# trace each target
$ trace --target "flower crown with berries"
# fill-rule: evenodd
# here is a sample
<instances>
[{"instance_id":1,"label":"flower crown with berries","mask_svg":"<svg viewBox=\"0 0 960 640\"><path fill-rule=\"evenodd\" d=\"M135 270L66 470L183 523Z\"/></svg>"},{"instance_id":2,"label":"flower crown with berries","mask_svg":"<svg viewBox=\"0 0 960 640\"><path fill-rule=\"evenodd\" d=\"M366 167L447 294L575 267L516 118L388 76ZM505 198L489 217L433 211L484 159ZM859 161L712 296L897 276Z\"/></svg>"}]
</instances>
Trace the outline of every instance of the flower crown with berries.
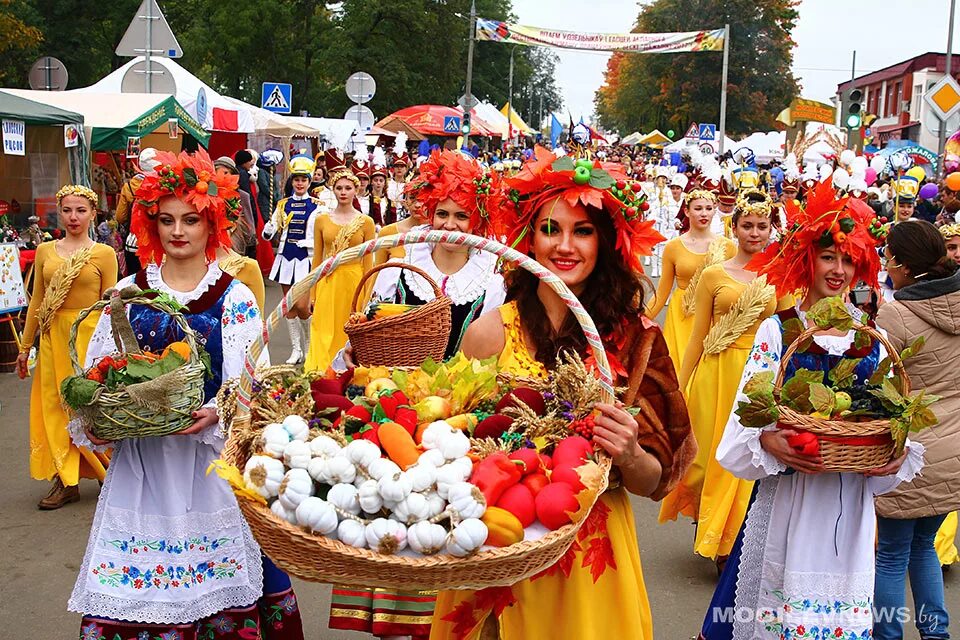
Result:
<instances>
[{"instance_id":1,"label":"flower crown with berries","mask_svg":"<svg viewBox=\"0 0 960 640\"><path fill-rule=\"evenodd\" d=\"M183 151L178 155L163 151L157 152L156 159L159 163L153 172L147 174L136 192L130 228L138 240L137 255L148 262L161 263L164 253L157 229L157 217L160 212L160 199L167 196L173 196L194 207L209 222L210 232L206 248L206 258L211 262L216 259L216 249L231 246L230 232L240 214L240 200L237 190L238 176L218 175L207 152L201 148L192 156Z\"/></svg>"},{"instance_id":2,"label":"flower crown with berries","mask_svg":"<svg viewBox=\"0 0 960 640\"><path fill-rule=\"evenodd\" d=\"M438 205L446 199L452 199L470 215L470 225L473 233L480 236L499 235L503 231L497 228L497 223L504 218L503 210L510 205L500 177L481 166L475 159L459 152L448 150L434 150L420 166L418 175L405 189L405 193L413 193L424 206L428 218L432 220Z\"/></svg>"},{"instance_id":3,"label":"flower crown with berries","mask_svg":"<svg viewBox=\"0 0 960 640\"><path fill-rule=\"evenodd\" d=\"M581 205L599 210L609 215L614 225L616 237L616 247L627 266L637 271L642 270L640 257L652 254L653 247L666 239L654 227L654 220L644 220L644 212L650 208L640 184L629 180L618 163L606 164L587 159L574 160L571 156L558 156L538 145L533 158L525 163L518 174L504 180L517 207L500 226L506 231L508 243L519 251L527 253L530 248L532 227L537 213L546 202L560 197L572 206Z\"/></svg>"},{"instance_id":4,"label":"flower crown with berries","mask_svg":"<svg viewBox=\"0 0 960 640\"><path fill-rule=\"evenodd\" d=\"M854 283L862 280L872 287L876 287L880 263L877 248L885 239L887 230L869 206L861 200L839 194L829 181L816 184L809 192L804 206L793 200L786 201L785 208L788 225L783 237L752 258L746 268L767 277L768 283L776 287L779 296L808 290L813 280L815 259L820 251L832 248L850 258L855 268Z\"/></svg>"}]
</instances>

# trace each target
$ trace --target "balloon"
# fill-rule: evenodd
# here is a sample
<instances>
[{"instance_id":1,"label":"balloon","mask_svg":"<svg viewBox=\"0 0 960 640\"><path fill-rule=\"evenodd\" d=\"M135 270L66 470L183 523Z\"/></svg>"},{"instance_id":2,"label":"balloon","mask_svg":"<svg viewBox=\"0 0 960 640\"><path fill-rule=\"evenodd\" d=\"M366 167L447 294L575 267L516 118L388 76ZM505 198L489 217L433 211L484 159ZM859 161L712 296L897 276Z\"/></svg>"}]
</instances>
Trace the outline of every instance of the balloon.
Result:
<instances>
[{"instance_id":1,"label":"balloon","mask_svg":"<svg viewBox=\"0 0 960 640\"><path fill-rule=\"evenodd\" d=\"M863 174L866 170L868 166L867 159L863 156L857 156L851 163L850 169L851 173L859 173Z\"/></svg>"},{"instance_id":2,"label":"balloon","mask_svg":"<svg viewBox=\"0 0 960 640\"><path fill-rule=\"evenodd\" d=\"M919 181L922 181L927 177L923 168L918 166L914 166L906 172L906 175L910 176L914 178Z\"/></svg>"},{"instance_id":3,"label":"balloon","mask_svg":"<svg viewBox=\"0 0 960 640\"><path fill-rule=\"evenodd\" d=\"M877 177L877 171L872 167L868 167L865 172L865 181L868 187L873 185L876 181Z\"/></svg>"},{"instance_id":4,"label":"balloon","mask_svg":"<svg viewBox=\"0 0 960 640\"><path fill-rule=\"evenodd\" d=\"M924 199L931 200L935 198L938 193L938 189L935 183L927 183L920 188L919 192L919 196Z\"/></svg>"},{"instance_id":5,"label":"balloon","mask_svg":"<svg viewBox=\"0 0 960 640\"><path fill-rule=\"evenodd\" d=\"M844 169L839 167L832 173L832 182L834 187L841 190L846 189L850 181L850 174Z\"/></svg>"},{"instance_id":6,"label":"balloon","mask_svg":"<svg viewBox=\"0 0 960 640\"><path fill-rule=\"evenodd\" d=\"M946 176L944 183L946 187L950 190L955 192L960 191L960 172L955 172Z\"/></svg>"},{"instance_id":7,"label":"balloon","mask_svg":"<svg viewBox=\"0 0 960 640\"><path fill-rule=\"evenodd\" d=\"M874 155L870 162L870 167L878 174L884 171L887 165L887 161L885 157L878 155Z\"/></svg>"},{"instance_id":8,"label":"balloon","mask_svg":"<svg viewBox=\"0 0 960 640\"><path fill-rule=\"evenodd\" d=\"M667 136L672 139L674 137L675 133L676 132L672 129L671 129L667 131Z\"/></svg>"},{"instance_id":9,"label":"balloon","mask_svg":"<svg viewBox=\"0 0 960 640\"><path fill-rule=\"evenodd\" d=\"M856 157L854 151L847 149L842 151L839 158L842 165L850 165Z\"/></svg>"}]
</instances>

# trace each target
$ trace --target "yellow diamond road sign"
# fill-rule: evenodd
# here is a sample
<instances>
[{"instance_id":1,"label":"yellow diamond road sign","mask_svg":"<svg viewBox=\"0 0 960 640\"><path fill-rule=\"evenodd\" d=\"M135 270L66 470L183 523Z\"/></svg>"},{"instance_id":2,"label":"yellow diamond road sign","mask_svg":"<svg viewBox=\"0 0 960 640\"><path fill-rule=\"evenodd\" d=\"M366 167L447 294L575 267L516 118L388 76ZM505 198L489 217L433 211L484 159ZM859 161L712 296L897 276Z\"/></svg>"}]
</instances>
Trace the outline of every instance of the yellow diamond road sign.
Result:
<instances>
[{"instance_id":1,"label":"yellow diamond road sign","mask_svg":"<svg viewBox=\"0 0 960 640\"><path fill-rule=\"evenodd\" d=\"M941 120L945 120L955 114L960 108L960 86L954 78L950 76L945 76L925 93L924 98L931 107L934 112Z\"/></svg>"}]
</instances>

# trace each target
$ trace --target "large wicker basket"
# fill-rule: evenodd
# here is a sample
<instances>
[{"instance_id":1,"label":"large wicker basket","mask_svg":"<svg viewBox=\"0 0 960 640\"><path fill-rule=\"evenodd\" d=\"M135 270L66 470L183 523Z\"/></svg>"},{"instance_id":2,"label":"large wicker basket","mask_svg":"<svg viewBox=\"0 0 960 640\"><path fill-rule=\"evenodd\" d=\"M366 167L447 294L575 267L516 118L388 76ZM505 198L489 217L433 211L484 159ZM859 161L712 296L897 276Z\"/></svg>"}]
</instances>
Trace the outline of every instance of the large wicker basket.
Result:
<instances>
[{"instance_id":1,"label":"large wicker basket","mask_svg":"<svg viewBox=\"0 0 960 640\"><path fill-rule=\"evenodd\" d=\"M312 534L279 518L263 503L237 492L238 503L263 551L282 569L295 576L308 581L371 587L414 589L473 589L510 585L535 574L558 561L575 539L581 523L567 525L536 540L525 541L506 547L481 551L469 557L460 559L447 555L416 557L383 554L348 546L336 540ZM288 309L320 279L343 263L356 260L374 251L417 242L460 244L493 253L533 273L561 296L578 320L596 357L598 371L608 401L613 398L612 382L607 358L595 326L577 299L557 277L534 260L497 242L461 233L433 231L413 231L402 235L385 237L356 246L328 259L292 288L267 320L264 336L252 345L237 391L237 410L222 456L225 462L242 469L250 455L254 432L249 411L254 367L272 332ZM611 460L601 452L599 458L603 478L597 497L606 489Z\"/></svg>"},{"instance_id":2,"label":"large wicker basket","mask_svg":"<svg viewBox=\"0 0 960 640\"><path fill-rule=\"evenodd\" d=\"M434 290L435 298L417 308L396 316L359 322L351 320L345 324L344 329L353 350L353 358L358 364L366 366L418 366L428 358L438 361L442 360L448 343L451 329L451 301L429 275L419 268L403 263L388 263L371 268L359 282L353 297L351 309L355 312L366 282L373 275L384 269L393 268L410 270L424 278Z\"/></svg>"},{"instance_id":3,"label":"large wicker basket","mask_svg":"<svg viewBox=\"0 0 960 640\"><path fill-rule=\"evenodd\" d=\"M788 363L800 346L822 330L816 327L810 327L801 333L788 347L783 356L779 370L775 379L773 392L778 404L780 426L808 431L818 437L820 456L827 471L848 472L861 472L882 466L891 460L894 449L889 420L881 419L859 422L821 419L798 412L780 402L782 388ZM897 351L882 333L867 325L855 322L854 329L866 333L883 344L903 382L903 396L911 393L910 380Z\"/></svg>"},{"instance_id":4,"label":"large wicker basket","mask_svg":"<svg viewBox=\"0 0 960 640\"><path fill-rule=\"evenodd\" d=\"M76 344L79 326L90 314L108 307L112 332L118 352L129 355L142 353L125 310L126 305L140 305L150 307L170 315L182 332L184 341L190 346L190 358L175 370L147 382L130 385L110 391L104 386L95 394L91 403L76 412L93 434L102 440L163 436L178 432L194 423L192 413L203 404L203 385L206 369L199 356L196 335L181 313L162 300L158 300L134 286L120 291L115 289L108 291L104 299L81 312L72 326L68 347L73 370L77 376L83 375Z\"/></svg>"}]
</instances>

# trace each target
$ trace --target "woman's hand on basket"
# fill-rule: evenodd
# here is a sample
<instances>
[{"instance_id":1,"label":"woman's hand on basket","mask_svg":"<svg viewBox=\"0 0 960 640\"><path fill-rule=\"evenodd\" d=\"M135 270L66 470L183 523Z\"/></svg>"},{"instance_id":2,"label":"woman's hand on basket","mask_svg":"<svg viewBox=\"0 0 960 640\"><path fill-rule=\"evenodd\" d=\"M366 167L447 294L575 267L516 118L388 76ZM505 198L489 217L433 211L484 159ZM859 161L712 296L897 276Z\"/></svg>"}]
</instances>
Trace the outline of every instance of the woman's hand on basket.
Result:
<instances>
[{"instance_id":1,"label":"woman's hand on basket","mask_svg":"<svg viewBox=\"0 0 960 640\"><path fill-rule=\"evenodd\" d=\"M19 352L16 361L16 367L17 373L20 379L25 379L29 375L28 362L29 354L26 352Z\"/></svg>"},{"instance_id":2,"label":"woman's hand on basket","mask_svg":"<svg viewBox=\"0 0 960 640\"><path fill-rule=\"evenodd\" d=\"M87 438L93 445L100 446L109 445L112 441L102 439L95 436L89 429L85 429L84 431Z\"/></svg>"},{"instance_id":3,"label":"woman's hand on basket","mask_svg":"<svg viewBox=\"0 0 960 640\"><path fill-rule=\"evenodd\" d=\"M868 470L863 472L863 475L868 476L887 476L896 474L900 469L906 458L907 454L905 451L901 456L892 459L883 466Z\"/></svg>"},{"instance_id":4,"label":"woman's hand on basket","mask_svg":"<svg viewBox=\"0 0 960 640\"><path fill-rule=\"evenodd\" d=\"M657 458L643 449L638 442L638 425L635 418L623 408L622 404L597 403L595 407L600 413L594 418L593 441L611 456L612 463L620 468L624 485L631 493L644 496L649 495L657 488L662 472L662 466Z\"/></svg>"},{"instance_id":5,"label":"woman's hand on basket","mask_svg":"<svg viewBox=\"0 0 960 640\"><path fill-rule=\"evenodd\" d=\"M348 369L354 369L357 365L353 357L353 350L352 346L348 342L345 346L342 351L342 359L344 363Z\"/></svg>"},{"instance_id":6,"label":"woman's hand on basket","mask_svg":"<svg viewBox=\"0 0 960 640\"><path fill-rule=\"evenodd\" d=\"M192 425L176 433L175 435L190 435L198 433L218 422L219 419L215 410L211 408L202 408L191 413L195 421Z\"/></svg>"},{"instance_id":7,"label":"woman's hand on basket","mask_svg":"<svg viewBox=\"0 0 960 640\"><path fill-rule=\"evenodd\" d=\"M798 435L798 432L791 429L774 429L776 430L763 431L760 436L761 447L778 460L789 467L804 473L820 473L824 471L823 462L819 455L806 455L799 452L787 442L789 437Z\"/></svg>"}]
</instances>

